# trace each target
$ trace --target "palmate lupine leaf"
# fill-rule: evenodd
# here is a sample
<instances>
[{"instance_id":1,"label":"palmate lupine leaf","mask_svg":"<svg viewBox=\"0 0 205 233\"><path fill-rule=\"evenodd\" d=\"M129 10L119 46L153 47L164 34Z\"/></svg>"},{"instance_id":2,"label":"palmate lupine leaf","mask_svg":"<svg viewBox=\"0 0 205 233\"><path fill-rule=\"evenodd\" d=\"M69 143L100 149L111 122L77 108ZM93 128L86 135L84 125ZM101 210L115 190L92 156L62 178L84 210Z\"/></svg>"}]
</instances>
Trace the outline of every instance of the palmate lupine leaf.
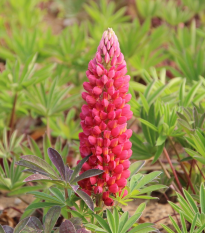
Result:
<instances>
[{"instance_id":1,"label":"palmate lupine leaf","mask_svg":"<svg viewBox=\"0 0 205 233\"><path fill-rule=\"evenodd\" d=\"M134 223L139 219L142 214L142 212L136 213L131 217L129 219L129 215L128 212L124 212L120 218L116 208L115 207L112 214L111 211L107 209L106 214L107 212L107 217L108 221L104 220L101 216L95 214L94 216L98 222L100 226L101 227L89 223L84 225L89 229L94 230L94 232L98 232L117 233L124 233L131 232L133 233L142 232L146 233L155 231L155 228L154 228L152 223L148 223L140 224L136 227L132 228Z\"/></svg>"},{"instance_id":2,"label":"palmate lupine leaf","mask_svg":"<svg viewBox=\"0 0 205 233\"><path fill-rule=\"evenodd\" d=\"M186 228L185 219L191 224L191 226L190 233L200 233L205 229L204 214L204 207L205 191L204 186L202 183L200 187L199 200L200 204L198 207L194 200L192 196L185 190L183 190L185 198L179 194L177 194L178 199L180 206L177 205L171 202L169 202L170 204L176 212L180 214L181 223L183 232L187 232ZM178 232L181 232L181 230L179 231L179 228L176 223L170 215L170 219L173 225L177 231ZM171 229L166 226L162 224L163 228L168 232L172 232Z\"/></svg>"},{"instance_id":3,"label":"palmate lupine leaf","mask_svg":"<svg viewBox=\"0 0 205 233\"><path fill-rule=\"evenodd\" d=\"M8 226L1 226L0 224L0 233L21 233L19 232L25 233L29 232L38 233L44 232L45 233L51 233L56 223L56 222L60 215L61 209L59 206L53 206L47 213L45 217L44 227L42 224L39 219L33 216L31 216L20 221L14 229Z\"/></svg>"},{"instance_id":4,"label":"palmate lupine leaf","mask_svg":"<svg viewBox=\"0 0 205 233\"><path fill-rule=\"evenodd\" d=\"M21 160L16 164L30 168L25 171L29 172L34 173L25 179L26 182L31 181L37 181L51 183L64 188L73 190L75 192L81 197L92 211L94 210L94 205L92 200L89 195L82 191L83 190L78 190L79 185L76 185L77 182L83 179L102 174L105 171L98 169L92 169L86 172L79 176L78 175L83 165L88 159L92 155L89 155L82 160L77 166L75 170L73 171L68 167L64 165L61 155L57 151L52 148L48 148L48 154L50 159L60 174L60 177L47 162L37 156L31 155L21 156L22 160ZM42 196L44 193L36 192L32 194L38 195L42 195L38 197L43 199L49 197ZM36 204L33 205L36 206Z\"/></svg>"}]
</instances>

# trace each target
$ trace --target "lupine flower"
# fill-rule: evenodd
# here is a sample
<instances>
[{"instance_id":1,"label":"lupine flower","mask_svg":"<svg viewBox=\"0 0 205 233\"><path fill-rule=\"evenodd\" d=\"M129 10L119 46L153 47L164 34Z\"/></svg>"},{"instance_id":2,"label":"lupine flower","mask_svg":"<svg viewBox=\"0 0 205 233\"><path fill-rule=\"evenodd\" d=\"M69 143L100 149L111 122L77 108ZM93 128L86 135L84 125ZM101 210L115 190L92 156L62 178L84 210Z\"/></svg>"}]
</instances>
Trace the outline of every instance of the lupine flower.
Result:
<instances>
[{"instance_id":1,"label":"lupine flower","mask_svg":"<svg viewBox=\"0 0 205 233\"><path fill-rule=\"evenodd\" d=\"M130 163L129 159L132 154L132 144L129 140L132 134L132 130L127 129L127 121L131 118L133 114L128 103L132 96L126 92L128 92L130 76L126 75L127 71L126 64L124 57L120 50L118 39L113 30L110 28L104 32L96 53L95 58L89 62L88 69L86 73L89 82L84 82L83 86L86 92L82 92L82 97L87 103L82 106L82 111L80 115L83 132L79 134L80 142L80 151L82 158L92 153L92 155L87 162L83 165L81 173L92 168L104 169L104 173L98 177L93 177L80 181L79 184L83 190L90 194L98 194L102 193L102 198L105 205L110 206L114 203L110 195L120 194L127 183L127 179L130 175L129 167ZM127 195L126 190L123 196Z\"/></svg>"}]
</instances>

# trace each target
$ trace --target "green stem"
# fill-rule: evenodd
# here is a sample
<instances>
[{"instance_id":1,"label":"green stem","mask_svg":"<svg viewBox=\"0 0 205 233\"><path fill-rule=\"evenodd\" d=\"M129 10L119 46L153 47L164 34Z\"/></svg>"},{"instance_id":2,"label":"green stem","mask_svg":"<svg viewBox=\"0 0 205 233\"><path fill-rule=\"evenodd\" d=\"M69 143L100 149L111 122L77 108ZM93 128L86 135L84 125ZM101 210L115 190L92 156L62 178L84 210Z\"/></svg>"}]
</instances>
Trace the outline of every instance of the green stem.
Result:
<instances>
[{"instance_id":1,"label":"green stem","mask_svg":"<svg viewBox=\"0 0 205 233\"><path fill-rule=\"evenodd\" d=\"M68 197L68 191L66 187L65 189L65 198L67 201ZM71 217L71 213L69 211L68 213L68 219L72 218ZM67 207L68 211L70 209L68 205Z\"/></svg>"},{"instance_id":2,"label":"green stem","mask_svg":"<svg viewBox=\"0 0 205 233\"><path fill-rule=\"evenodd\" d=\"M15 114L17 99L18 95L19 94L15 93L14 97L12 110L10 118L9 127L10 128L9 137L10 138L13 131L14 124Z\"/></svg>"},{"instance_id":3,"label":"green stem","mask_svg":"<svg viewBox=\"0 0 205 233\"><path fill-rule=\"evenodd\" d=\"M102 196L100 193L98 196L97 194L96 201L96 206L101 208L101 210L97 211L96 214L98 214L102 212L103 211L103 207Z\"/></svg>"}]
</instances>

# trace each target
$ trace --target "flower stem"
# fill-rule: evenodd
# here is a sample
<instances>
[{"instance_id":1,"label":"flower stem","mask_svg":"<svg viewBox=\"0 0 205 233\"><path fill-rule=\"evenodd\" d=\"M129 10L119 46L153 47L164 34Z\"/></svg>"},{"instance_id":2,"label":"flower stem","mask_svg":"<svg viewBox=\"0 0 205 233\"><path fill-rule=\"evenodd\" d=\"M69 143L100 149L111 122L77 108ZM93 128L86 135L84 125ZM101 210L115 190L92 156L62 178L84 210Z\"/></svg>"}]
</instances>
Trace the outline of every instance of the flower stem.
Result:
<instances>
[{"instance_id":1,"label":"flower stem","mask_svg":"<svg viewBox=\"0 0 205 233\"><path fill-rule=\"evenodd\" d=\"M196 193L193 186L190 178L187 172L185 166L184 168L184 164L180 161L180 157L175 147L171 138L169 136L169 140L178 158L178 162L180 163L181 167L184 172L185 175L192 190L193 194L197 194Z\"/></svg>"},{"instance_id":2,"label":"flower stem","mask_svg":"<svg viewBox=\"0 0 205 233\"><path fill-rule=\"evenodd\" d=\"M168 161L173 173L177 184L180 191L182 195L183 196L184 196L181 184L179 180L175 170L172 163L168 153L165 147L164 146L163 150L166 157Z\"/></svg>"},{"instance_id":3,"label":"flower stem","mask_svg":"<svg viewBox=\"0 0 205 233\"><path fill-rule=\"evenodd\" d=\"M68 197L68 191L66 187L65 189L65 198L67 201ZM71 217L71 213L69 211L68 213L68 219L72 218ZM67 207L68 211L70 209L68 205Z\"/></svg>"},{"instance_id":4,"label":"flower stem","mask_svg":"<svg viewBox=\"0 0 205 233\"><path fill-rule=\"evenodd\" d=\"M12 110L10 118L9 127L10 128L9 137L10 138L13 131L14 124L15 114L17 99L18 95L19 94L15 93L14 97Z\"/></svg>"},{"instance_id":5,"label":"flower stem","mask_svg":"<svg viewBox=\"0 0 205 233\"><path fill-rule=\"evenodd\" d=\"M98 214L102 212L103 210L103 208L102 195L100 194L96 196L96 206L101 208L102 209L96 212Z\"/></svg>"},{"instance_id":6,"label":"flower stem","mask_svg":"<svg viewBox=\"0 0 205 233\"><path fill-rule=\"evenodd\" d=\"M166 169L166 168L160 159L158 159L159 163L163 170L168 179L171 179L171 177L169 173ZM174 190L180 193L179 189L178 188L173 181L172 184L174 188Z\"/></svg>"}]
</instances>

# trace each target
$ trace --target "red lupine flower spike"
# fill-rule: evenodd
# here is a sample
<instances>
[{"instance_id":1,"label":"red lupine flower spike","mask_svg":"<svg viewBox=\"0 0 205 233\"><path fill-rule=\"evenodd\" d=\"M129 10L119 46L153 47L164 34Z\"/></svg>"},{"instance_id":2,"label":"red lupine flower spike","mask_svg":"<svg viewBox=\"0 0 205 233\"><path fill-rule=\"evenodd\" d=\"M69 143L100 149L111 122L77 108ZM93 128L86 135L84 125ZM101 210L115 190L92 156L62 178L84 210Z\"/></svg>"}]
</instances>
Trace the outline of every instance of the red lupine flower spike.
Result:
<instances>
[{"instance_id":1,"label":"red lupine flower spike","mask_svg":"<svg viewBox=\"0 0 205 233\"><path fill-rule=\"evenodd\" d=\"M96 53L95 58L89 62L86 74L89 82L84 82L83 86L85 90L82 94L82 98L88 103L82 106L82 111L80 116L83 133L79 133L80 143L80 151L82 158L92 153L92 155L89 159L83 166L81 172L94 168L102 169L105 171L103 175L90 178L79 182L80 187L88 192L96 195L102 193L102 197L105 205L112 206L114 203L113 199L108 196L110 195L114 195L119 192L120 194L127 183L127 179L130 175L130 171L128 169L130 165L129 159L132 154L131 148L132 144L129 140L132 134L132 130L127 129L127 122L132 116L132 112L128 103L131 98L131 95L127 93L129 86L130 75L126 75L127 69L124 57L120 50L118 39L113 30L110 28L104 32ZM127 191L123 194L126 195Z\"/></svg>"}]
</instances>

